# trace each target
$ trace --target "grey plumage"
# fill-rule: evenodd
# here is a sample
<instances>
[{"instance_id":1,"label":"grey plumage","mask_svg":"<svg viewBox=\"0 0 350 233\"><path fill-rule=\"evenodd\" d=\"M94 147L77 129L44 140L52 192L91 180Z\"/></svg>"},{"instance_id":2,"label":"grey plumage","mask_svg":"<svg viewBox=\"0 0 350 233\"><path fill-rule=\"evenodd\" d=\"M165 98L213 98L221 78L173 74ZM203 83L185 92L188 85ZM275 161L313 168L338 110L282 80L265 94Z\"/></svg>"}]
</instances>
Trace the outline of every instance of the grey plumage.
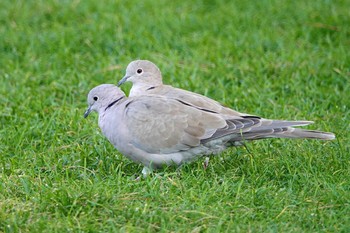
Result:
<instances>
[{"instance_id":1,"label":"grey plumage","mask_svg":"<svg viewBox=\"0 0 350 233\"><path fill-rule=\"evenodd\" d=\"M270 120L248 115L231 115L225 114L194 105L177 98L157 95L146 95L127 98L119 88L111 84L103 84L92 89L88 95L88 101L89 107L85 114L86 117L92 110L99 113L99 125L103 133L118 150L127 157L150 168L158 168L165 164L172 164L179 165L193 160L200 156L219 153L229 146L235 145L247 140L254 140L266 138L305 138L330 140L335 138L334 134L324 132L294 128L296 126L303 126L313 123L309 121L292 121Z\"/></svg>"}]
</instances>

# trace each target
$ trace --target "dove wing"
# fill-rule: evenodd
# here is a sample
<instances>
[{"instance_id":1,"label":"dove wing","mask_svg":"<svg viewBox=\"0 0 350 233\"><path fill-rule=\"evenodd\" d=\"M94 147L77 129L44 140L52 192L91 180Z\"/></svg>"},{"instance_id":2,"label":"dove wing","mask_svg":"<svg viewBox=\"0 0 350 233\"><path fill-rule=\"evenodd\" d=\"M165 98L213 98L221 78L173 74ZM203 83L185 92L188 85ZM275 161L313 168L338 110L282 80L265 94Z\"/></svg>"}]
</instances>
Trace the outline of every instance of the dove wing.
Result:
<instances>
[{"instance_id":1,"label":"dove wing","mask_svg":"<svg viewBox=\"0 0 350 233\"><path fill-rule=\"evenodd\" d=\"M167 85L161 85L147 90L146 94L150 94L166 96L166 97L174 99L179 99L186 103L188 103L197 107L198 108L205 109L208 111L210 111L231 116L240 116L245 115L245 114L235 111L229 108L225 107L218 102L205 96L192 92L177 88Z\"/></svg>"},{"instance_id":2,"label":"dove wing","mask_svg":"<svg viewBox=\"0 0 350 233\"><path fill-rule=\"evenodd\" d=\"M200 145L201 140L208 139L218 130L226 127L226 122L219 114L215 114L189 106L175 99L171 99L160 96L144 96L141 98L135 98L126 105L124 118L132 140L133 145L149 153L172 153L186 150Z\"/></svg>"}]
</instances>

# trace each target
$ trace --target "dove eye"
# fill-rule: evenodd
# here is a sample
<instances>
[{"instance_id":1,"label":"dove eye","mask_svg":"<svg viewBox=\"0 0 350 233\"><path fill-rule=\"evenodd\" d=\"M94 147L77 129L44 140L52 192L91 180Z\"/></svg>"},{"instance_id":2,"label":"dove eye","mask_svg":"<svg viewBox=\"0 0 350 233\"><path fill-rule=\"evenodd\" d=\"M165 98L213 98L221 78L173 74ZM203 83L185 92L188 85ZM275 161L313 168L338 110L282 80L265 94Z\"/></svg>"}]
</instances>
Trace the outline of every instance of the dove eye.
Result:
<instances>
[{"instance_id":1,"label":"dove eye","mask_svg":"<svg viewBox=\"0 0 350 233\"><path fill-rule=\"evenodd\" d=\"M137 69L137 73L140 74L144 71L141 69Z\"/></svg>"},{"instance_id":2,"label":"dove eye","mask_svg":"<svg viewBox=\"0 0 350 233\"><path fill-rule=\"evenodd\" d=\"M93 98L94 101L97 101L98 99L97 95L96 97L95 95Z\"/></svg>"}]
</instances>

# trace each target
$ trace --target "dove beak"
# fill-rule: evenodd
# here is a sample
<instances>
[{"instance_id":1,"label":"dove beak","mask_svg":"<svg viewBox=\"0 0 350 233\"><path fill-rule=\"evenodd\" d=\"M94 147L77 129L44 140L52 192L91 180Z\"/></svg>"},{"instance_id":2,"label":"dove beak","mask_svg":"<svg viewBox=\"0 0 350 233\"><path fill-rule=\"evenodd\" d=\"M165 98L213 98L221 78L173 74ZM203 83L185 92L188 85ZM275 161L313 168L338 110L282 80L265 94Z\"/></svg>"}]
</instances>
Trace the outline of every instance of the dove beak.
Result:
<instances>
[{"instance_id":1,"label":"dove beak","mask_svg":"<svg viewBox=\"0 0 350 233\"><path fill-rule=\"evenodd\" d=\"M84 119L85 117L86 119L92 110L91 107L93 106L89 106L89 108L85 111L84 115Z\"/></svg>"},{"instance_id":2,"label":"dove beak","mask_svg":"<svg viewBox=\"0 0 350 233\"><path fill-rule=\"evenodd\" d=\"M130 76L126 75L118 82L117 86L119 87L120 86L128 80L129 77L130 79Z\"/></svg>"}]
</instances>

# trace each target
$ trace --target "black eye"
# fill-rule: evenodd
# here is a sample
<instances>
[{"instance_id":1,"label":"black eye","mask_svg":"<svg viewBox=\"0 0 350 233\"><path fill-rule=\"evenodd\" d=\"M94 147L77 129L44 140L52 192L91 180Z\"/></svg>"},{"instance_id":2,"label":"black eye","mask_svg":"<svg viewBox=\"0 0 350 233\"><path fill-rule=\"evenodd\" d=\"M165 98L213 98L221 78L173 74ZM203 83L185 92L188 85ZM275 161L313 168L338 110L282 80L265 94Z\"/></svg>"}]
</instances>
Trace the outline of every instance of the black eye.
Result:
<instances>
[{"instance_id":1,"label":"black eye","mask_svg":"<svg viewBox=\"0 0 350 233\"><path fill-rule=\"evenodd\" d=\"M96 97L95 95L93 98L94 101L97 101L98 99L97 95Z\"/></svg>"},{"instance_id":2,"label":"black eye","mask_svg":"<svg viewBox=\"0 0 350 233\"><path fill-rule=\"evenodd\" d=\"M140 74L144 71L143 70L139 68L138 70L137 68L137 73Z\"/></svg>"}]
</instances>

